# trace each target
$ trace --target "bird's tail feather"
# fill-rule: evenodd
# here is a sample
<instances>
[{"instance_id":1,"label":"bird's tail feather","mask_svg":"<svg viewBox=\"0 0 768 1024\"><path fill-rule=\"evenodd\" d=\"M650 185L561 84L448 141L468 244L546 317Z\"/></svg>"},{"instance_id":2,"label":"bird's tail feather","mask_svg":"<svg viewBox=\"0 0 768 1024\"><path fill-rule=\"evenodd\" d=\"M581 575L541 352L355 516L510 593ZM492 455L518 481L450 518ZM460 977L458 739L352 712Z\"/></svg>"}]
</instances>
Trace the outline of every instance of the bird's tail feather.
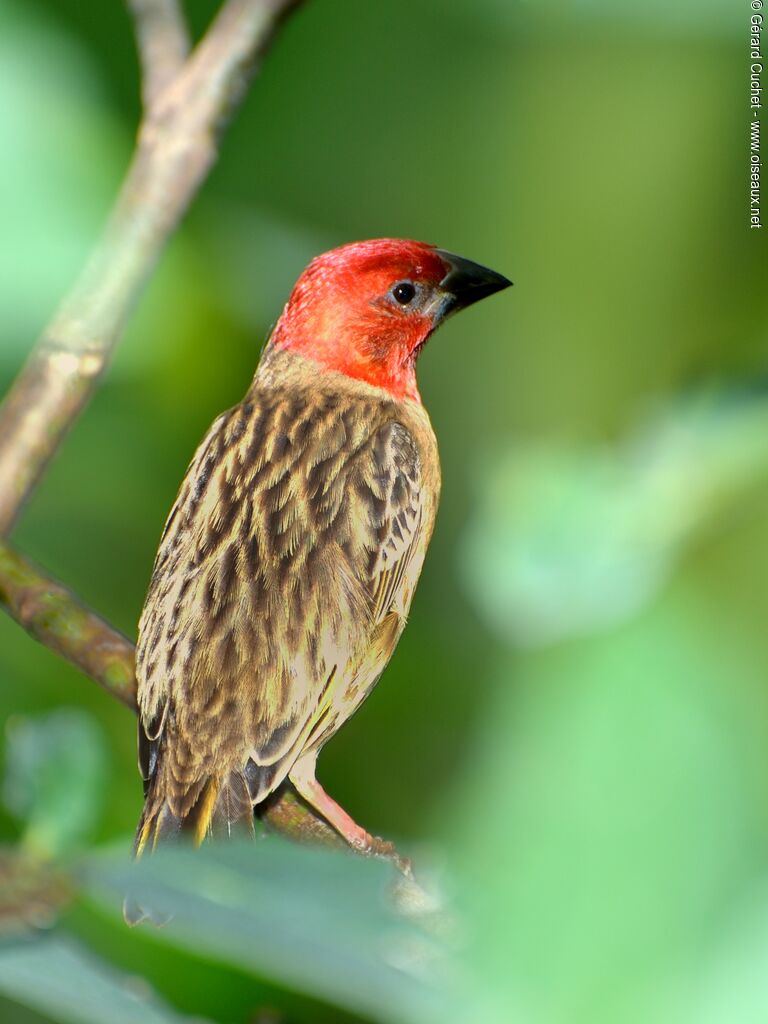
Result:
<instances>
[{"instance_id":1,"label":"bird's tail feather","mask_svg":"<svg viewBox=\"0 0 768 1024\"><path fill-rule=\"evenodd\" d=\"M166 842L178 837L181 831L182 819L173 813L167 800L163 799L159 800L152 799L153 795L150 791L142 813L137 832L134 845L134 853L137 858L141 856L147 848L154 849L159 842Z\"/></svg>"},{"instance_id":2,"label":"bird's tail feather","mask_svg":"<svg viewBox=\"0 0 768 1024\"><path fill-rule=\"evenodd\" d=\"M167 797L159 787L159 780L150 785L135 841L135 854L137 858L148 849L154 849L159 844L189 835L197 846L209 835L227 837L236 834L254 834L253 803L247 782L242 772L235 770L224 776L210 775L197 786L198 795L187 811L175 814Z\"/></svg>"},{"instance_id":3,"label":"bird's tail feather","mask_svg":"<svg viewBox=\"0 0 768 1024\"><path fill-rule=\"evenodd\" d=\"M215 797L211 805L211 813L200 835L200 841L207 834L217 837L253 836L255 833L253 800L246 780L242 771L231 771L224 783L218 786Z\"/></svg>"}]
</instances>

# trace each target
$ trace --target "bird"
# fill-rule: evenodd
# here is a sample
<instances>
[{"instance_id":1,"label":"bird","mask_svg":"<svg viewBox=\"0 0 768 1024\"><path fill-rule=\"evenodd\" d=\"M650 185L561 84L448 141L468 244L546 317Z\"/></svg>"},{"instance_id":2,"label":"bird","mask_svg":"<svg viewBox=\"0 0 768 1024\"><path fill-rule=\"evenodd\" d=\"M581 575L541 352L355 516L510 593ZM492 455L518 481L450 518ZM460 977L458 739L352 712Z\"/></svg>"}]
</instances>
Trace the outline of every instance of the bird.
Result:
<instances>
[{"instance_id":1,"label":"bird","mask_svg":"<svg viewBox=\"0 0 768 1024\"><path fill-rule=\"evenodd\" d=\"M374 840L322 787L315 777L318 752L369 696L400 640L433 530L442 485L437 442L417 387L416 362L430 336L450 315L512 284L505 276L427 243L396 238L348 243L316 257L301 274L267 342L244 400L216 418L193 457L164 527L139 625L136 666L139 719L138 761L146 796L133 847L137 856L167 840L189 836L197 845L207 838L254 832L254 810L287 779L307 805L360 853L372 852Z\"/></svg>"}]
</instances>

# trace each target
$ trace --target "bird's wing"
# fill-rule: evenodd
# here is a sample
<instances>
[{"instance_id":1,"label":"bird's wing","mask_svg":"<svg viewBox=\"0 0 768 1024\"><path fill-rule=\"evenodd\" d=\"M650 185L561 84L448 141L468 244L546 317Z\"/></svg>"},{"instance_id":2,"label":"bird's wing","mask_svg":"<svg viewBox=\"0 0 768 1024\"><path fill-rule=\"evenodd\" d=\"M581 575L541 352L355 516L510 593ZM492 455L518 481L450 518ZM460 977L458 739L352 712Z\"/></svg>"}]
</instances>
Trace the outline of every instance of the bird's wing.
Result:
<instances>
[{"instance_id":1,"label":"bird's wing","mask_svg":"<svg viewBox=\"0 0 768 1024\"><path fill-rule=\"evenodd\" d=\"M368 585L374 622L378 623L389 614L396 613L404 617L407 612L412 589L407 586L409 573L417 548L424 546L425 502L428 494L423 486L420 455L412 435L401 422L391 421L381 427L371 441L367 470L362 472L358 489L364 506L369 532L368 548L369 558Z\"/></svg>"},{"instance_id":2,"label":"bird's wing","mask_svg":"<svg viewBox=\"0 0 768 1024\"><path fill-rule=\"evenodd\" d=\"M350 517L355 524L353 535L361 550L353 551L350 562L359 567L358 579L363 583L368 611L367 627L361 643L350 654L345 673L342 666L327 696L326 706L314 716L304 748L316 752L356 709L375 685L393 653L403 629L431 533L440 480L426 481L419 448L412 434L396 417L385 422L371 435L362 451L347 486L350 494Z\"/></svg>"}]
</instances>

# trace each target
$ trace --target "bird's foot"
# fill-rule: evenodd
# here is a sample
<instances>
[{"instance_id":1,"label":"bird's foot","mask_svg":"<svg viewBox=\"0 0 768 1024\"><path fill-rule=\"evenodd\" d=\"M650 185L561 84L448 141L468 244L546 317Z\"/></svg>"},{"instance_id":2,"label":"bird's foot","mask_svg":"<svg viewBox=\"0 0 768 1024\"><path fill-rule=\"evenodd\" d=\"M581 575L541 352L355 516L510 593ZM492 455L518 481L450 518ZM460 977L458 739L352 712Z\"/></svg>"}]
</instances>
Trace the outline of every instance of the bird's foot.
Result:
<instances>
[{"instance_id":1,"label":"bird's foot","mask_svg":"<svg viewBox=\"0 0 768 1024\"><path fill-rule=\"evenodd\" d=\"M333 798L328 795L314 776L314 760L302 770L295 768L289 777L300 796L334 828L354 851L362 855L377 857L388 860L407 878L413 879L413 868L410 860L400 855L393 843L372 835L359 825L354 820Z\"/></svg>"}]
</instances>

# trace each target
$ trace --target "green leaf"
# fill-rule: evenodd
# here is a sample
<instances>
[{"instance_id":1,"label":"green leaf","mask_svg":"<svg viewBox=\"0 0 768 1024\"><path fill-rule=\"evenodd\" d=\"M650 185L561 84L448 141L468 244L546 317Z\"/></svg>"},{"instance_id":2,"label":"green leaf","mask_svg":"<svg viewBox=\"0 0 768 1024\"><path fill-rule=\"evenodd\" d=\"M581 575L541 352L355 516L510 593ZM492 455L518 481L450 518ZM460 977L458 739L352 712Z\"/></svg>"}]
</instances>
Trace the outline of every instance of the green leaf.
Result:
<instances>
[{"instance_id":1,"label":"green leaf","mask_svg":"<svg viewBox=\"0 0 768 1024\"><path fill-rule=\"evenodd\" d=\"M159 1001L143 980L118 973L71 940L55 936L47 936L22 942L0 943L0 993L12 1000L39 1012L62 1024L154 1024L179 1024L193 1019L180 1015ZM194 1018L202 1024L202 1018Z\"/></svg>"},{"instance_id":2,"label":"green leaf","mask_svg":"<svg viewBox=\"0 0 768 1024\"><path fill-rule=\"evenodd\" d=\"M22 843L37 856L53 857L64 855L77 848L92 831L101 809L106 778L106 752L100 730L92 718L80 711L63 709L37 719L13 719L9 722L6 751L6 774L3 793L5 805L25 823Z\"/></svg>"},{"instance_id":3,"label":"green leaf","mask_svg":"<svg viewBox=\"0 0 768 1024\"><path fill-rule=\"evenodd\" d=\"M435 940L395 913L387 899L386 886L393 879L390 865L339 853L306 849L268 836L262 842L209 844L198 850L181 846L160 850L131 866L123 854L102 853L90 858L85 871L85 886L96 898L116 909L126 893L157 919L171 918L157 933L159 937L178 946L227 962L380 1021L421 1022L441 1020L443 1003L434 978L438 949Z\"/></svg>"}]
</instances>

